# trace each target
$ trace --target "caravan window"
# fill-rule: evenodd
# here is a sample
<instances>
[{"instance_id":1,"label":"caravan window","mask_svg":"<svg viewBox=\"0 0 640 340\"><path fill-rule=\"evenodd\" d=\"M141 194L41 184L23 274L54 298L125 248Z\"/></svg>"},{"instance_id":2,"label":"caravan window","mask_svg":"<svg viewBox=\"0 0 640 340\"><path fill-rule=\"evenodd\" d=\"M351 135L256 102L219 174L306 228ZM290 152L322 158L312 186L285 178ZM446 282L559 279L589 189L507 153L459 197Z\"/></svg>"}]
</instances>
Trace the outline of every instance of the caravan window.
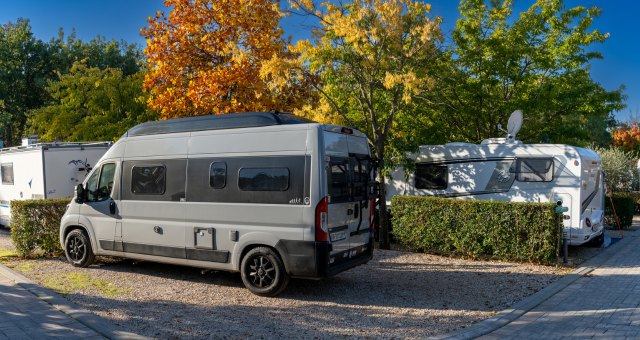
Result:
<instances>
[{"instance_id":1,"label":"caravan window","mask_svg":"<svg viewBox=\"0 0 640 340\"><path fill-rule=\"evenodd\" d=\"M516 164L517 180L523 182L548 182L553 179L554 163L552 158L518 158Z\"/></svg>"},{"instance_id":2,"label":"caravan window","mask_svg":"<svg viewBox=\"0 0 640 340\"><path fill-rule=\"evenodd\" d=\"M2 181L3 186L4 185L13 185L14 183L13 163L3 163L0 165L0 169Z\"/></svg>"},{"instance_id":3,"label":"caravan window","mask_svg":"<svg viewBox=\"0 0 640 340\"><path fill-rule=\"evenodd\" d=\"M131 172L131 191L133 194L154 195L162 195L165 191L166 175L166 170L165 166L159 165L157 166L133 166Z\"/></svg>"},{"instance_id":4,"label":"caravan window","mask_svg":"<svg viewBox=\"0 0 640 340\"><path fill-rule=\"evenodd\" d=\"M243 168L239 170L239 180L238 185L241 191L286 191L289 186L289 168Z\"/></svg>"},{"instance_id":5,"label":"caravan window","mask_svg":"<svg viewBox=\"0 0 640 340\"><path fill-rule=\"evenodd\" d=\"M448 188L448 165L442 164L416 163L415 182L415 187L418 189L428 189L443 190Z\"/></svg>"}]
</instances>

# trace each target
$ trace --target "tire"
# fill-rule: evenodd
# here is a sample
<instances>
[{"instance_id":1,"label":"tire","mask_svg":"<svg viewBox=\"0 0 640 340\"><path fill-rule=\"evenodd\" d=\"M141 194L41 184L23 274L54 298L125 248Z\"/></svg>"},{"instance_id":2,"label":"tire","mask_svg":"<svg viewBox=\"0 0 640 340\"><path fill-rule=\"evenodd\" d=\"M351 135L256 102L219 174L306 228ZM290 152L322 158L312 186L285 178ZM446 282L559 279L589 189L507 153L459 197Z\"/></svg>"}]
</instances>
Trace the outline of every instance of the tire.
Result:
<instances>
[{"instance_id":1,"label":"tire","mask_svg":"<svg viewBox=\"0 0 640 340\"><path fill-rule=\"evenodd\" d=\"M604 230L603 233L600 235L596 237L591 241L591 245L596 247L600 247L603 245L604 241Z\"/></svg>"},{"instance_id":2,"label":"tire","mask_svg":"<svg viewBox=\"0 0 640 340\"><path fill-rule=\"evenodd\" d=\"M285 289L289 281L289 277L285 269L283 262L278 254L270 248L264 247L258 247L252 249L243 257L240 268L242 280L246 288L256 295L268 297L276 296Z\"/></svg>"},{"instance_id":3,"label":"tire","mask_svg":"<svg viewBox=\"0 0 640 340\"><path fill-rule=\"evenodd\" d=\"M94 262L95 258L89 238L85 231L78 229L74 229L69 233L65 239L65 254L68 261L75 267L86 267L90 265Z\"/></svg>"}]
</instances>

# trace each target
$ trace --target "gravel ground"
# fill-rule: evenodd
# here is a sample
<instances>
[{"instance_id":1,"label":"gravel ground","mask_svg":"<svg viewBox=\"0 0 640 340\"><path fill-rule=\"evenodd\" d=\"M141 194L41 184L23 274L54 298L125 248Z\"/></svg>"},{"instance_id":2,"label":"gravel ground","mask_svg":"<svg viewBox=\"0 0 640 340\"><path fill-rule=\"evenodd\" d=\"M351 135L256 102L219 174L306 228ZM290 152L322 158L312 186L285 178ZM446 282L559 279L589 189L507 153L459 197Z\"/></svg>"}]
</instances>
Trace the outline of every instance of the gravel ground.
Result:
<instances>
[{"instance_id":1,"label":"gravel ground","mask_svg":"<svg viewBox=\"0 0 640 340\"><path fill-rule=\"evenodd\" d=\"M99 257L97 264L87 268L75 268L58 258L23 261L11 261L4 263L40 284L49 285L65 275L74 273L87 274L100 283L73 289L67 298L101 316L112 320L128 331L159 338L332 338L337 337L422 338L462 328L489 317L543 288L570 270L565 268L501 262L473 261L399 251L376 250L372 262L331 278L318 281L292 280L283 294L276 298L264 298L253 295L243 287L239 273L203 272L194 268ZM12 248L7 230L0 232L0 248ZM112 289L104 294L105 284Z\"/></svg>"}]
</instances>

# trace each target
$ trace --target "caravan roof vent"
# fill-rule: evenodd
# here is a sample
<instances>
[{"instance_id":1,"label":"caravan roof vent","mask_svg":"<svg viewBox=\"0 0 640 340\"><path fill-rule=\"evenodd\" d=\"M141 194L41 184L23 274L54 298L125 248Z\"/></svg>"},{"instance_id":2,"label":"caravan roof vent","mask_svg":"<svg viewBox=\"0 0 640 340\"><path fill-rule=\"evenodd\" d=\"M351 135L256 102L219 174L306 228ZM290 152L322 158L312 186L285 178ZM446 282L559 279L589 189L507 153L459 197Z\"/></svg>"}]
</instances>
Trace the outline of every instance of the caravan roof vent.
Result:
<instances>
[{"instance_id":1,"label":"caravan roof vent","mask_svg":"<svg viewBox=\"0 0 640 340\"><path fill-rule=\"evenodd\" d=\"M129 137L145 135L212 130L242 128L267 126L287 124L305 124L314 122L303 117L297 116L290 113L282 113L275 110L270 112L251 112L227 114L199 116L158 121L148 122L137 125L127 131L124 136Z\"/></svg>"},{"instance_id":2,"label":"caravan roof vent","mask_svg":"<svg viewBox=\"0 0 640 340\"><path fill-rule=\"evenodd\" d=\"M489 138L484 140L480 143L481 145L496 144L522 144L522 142L517 140L512 139L506 138Z\"/></svg>"}]
</instances>

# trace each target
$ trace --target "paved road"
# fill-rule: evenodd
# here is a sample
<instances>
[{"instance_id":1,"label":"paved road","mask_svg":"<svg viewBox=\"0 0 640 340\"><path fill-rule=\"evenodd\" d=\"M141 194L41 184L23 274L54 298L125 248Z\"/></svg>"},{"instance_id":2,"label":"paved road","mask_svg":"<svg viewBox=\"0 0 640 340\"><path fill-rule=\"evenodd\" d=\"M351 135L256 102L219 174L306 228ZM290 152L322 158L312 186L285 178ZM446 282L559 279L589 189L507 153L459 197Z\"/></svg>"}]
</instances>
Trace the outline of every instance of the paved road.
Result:
<instances>
[{"instance_id":1,"label":"paved road","mask_svg":"<svg viewBox=\"0 0 640 340\"><path fill-rule=\"evenodd\" d=\"M640 339L640 231L625 234L625 238L608 250L613 252L607 259L591 272L579 278L563 289L517 319L479 339L513 339L532 338L549 340L554 339L578 338L617 339Z\"/></svg>"},{"instance_id":2,"label":"paved road","mask_svg":"<svg viewBox=\"0 0 640 340\"><path fill-rule=\"evenodd\" d=\"M56 337L67 339L81 338L86 339L100 339L104 338L91 329L64 313L56 309L13 281L0 272L0 339L38 339Z\"/></svg>"}]
</instances>

